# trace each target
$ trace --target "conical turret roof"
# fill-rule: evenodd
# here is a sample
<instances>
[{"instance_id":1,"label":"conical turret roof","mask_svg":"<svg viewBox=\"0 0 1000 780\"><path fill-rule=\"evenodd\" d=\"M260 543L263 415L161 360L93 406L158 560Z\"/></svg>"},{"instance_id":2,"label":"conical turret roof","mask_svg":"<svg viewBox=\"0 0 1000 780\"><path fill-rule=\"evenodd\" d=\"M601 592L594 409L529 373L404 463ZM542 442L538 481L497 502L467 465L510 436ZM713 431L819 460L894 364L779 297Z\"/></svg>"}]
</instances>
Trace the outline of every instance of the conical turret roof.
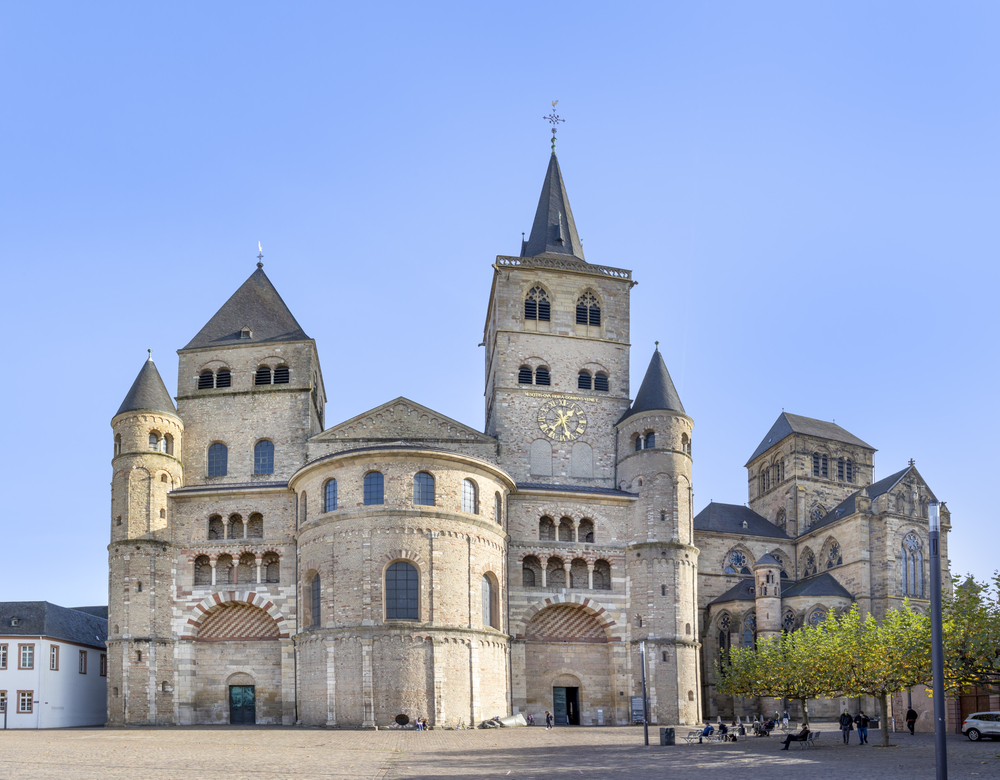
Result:
<instances>
[{"instance_id":1,"label":"conical turret roof","mask_svg":"<svg viewBox=\"0 0 1000 780\"><path fill-rule=\"evenodd\" d=\"M583 248L578 236L565 185L556 155L553 150L549 163L529 237L522 247L521 257L531 257L543 254L556 254L572 256L584 262Z\"/></svg>"},{"instance_id":2,"label":"conical turret roof","mask_svg":"<svg viewBox=\"0 0 1000 780\"><path fill-rule=\"evenodd\" d=\"M225 303L191 341L183 349L233 345L241 343L256 344L270 342L305 340L309 338L300 326L263 270L259 263L258 268ZM244 338L241 331L246 327L250 328L250 338Z\"/></svg>"},{"instance_id":3,"label":"conical turret roof","mask_svg":"<svg viewBox=\"0 0 1000 780\"><path fill-rule=\"evenodd\" d=\"M150 355L141 368L129 391L115 415L142 410L156 411L176 415L176 409L161 377Z\"/></svg>"},{"instance_id":4,"label":"conical turret roof","mask_svg":"<svg viewBox=\"0 0 1000 780\"><path fill-rule=\"evenodd\" d=\"M661 354L657 348L654 352L641 385L632 406L620 419L619 423L634 415L650 411L666 410L686 414L685 410L670 376Z\"/></svg>"}]
</instances>

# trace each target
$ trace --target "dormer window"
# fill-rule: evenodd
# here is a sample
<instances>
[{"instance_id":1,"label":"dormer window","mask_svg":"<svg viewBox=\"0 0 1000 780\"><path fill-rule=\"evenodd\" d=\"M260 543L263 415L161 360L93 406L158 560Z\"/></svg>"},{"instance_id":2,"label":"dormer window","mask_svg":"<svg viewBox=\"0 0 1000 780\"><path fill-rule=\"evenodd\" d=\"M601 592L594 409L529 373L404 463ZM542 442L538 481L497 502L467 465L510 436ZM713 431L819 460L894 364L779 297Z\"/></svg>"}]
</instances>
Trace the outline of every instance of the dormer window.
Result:
<instances>
[{"instance_id":1,"label":"dormer window","mask_svg":"<svg viewBox=\"0 0 1000 780\"><path fill-rule=\"evenodd\" d=\"M240 338L248 340L252 338L252 329L248 326L244 326L240 332Z\"/></svg>"}]
</instances>

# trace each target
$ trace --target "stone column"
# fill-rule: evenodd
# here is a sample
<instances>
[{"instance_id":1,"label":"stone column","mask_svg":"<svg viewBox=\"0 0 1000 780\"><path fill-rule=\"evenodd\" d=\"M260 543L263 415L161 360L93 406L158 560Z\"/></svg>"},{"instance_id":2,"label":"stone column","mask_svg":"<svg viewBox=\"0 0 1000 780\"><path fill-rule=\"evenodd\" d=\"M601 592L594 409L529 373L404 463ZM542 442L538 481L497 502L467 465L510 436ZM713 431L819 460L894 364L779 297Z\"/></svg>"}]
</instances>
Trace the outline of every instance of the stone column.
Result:
<instances>
[{"instance_id":1,"label":"stone column","mask_svg":"<svg viewBox=\"0 0 1000 780\"><path fill-rule=\"evenodd\" d=\"M261 585L262 579L261 575L262 569L262 556L257 556L255 560L256 562L256 583Z\"/></svg>"},{"instance_id":2,"label":"stone column","mask_svg":"<svg viewBox=\"0 0 1000 780\"><path fill-rule=\"evenodd\" d=\"M247 537L248 522L247 518L242 518L241 522L242 524L242 538L246 539Z\"/></svg>"},{"instance_id":3,"label":"stone column","mask_svg":"<svg viewBox=\"0 0 1000 780\"><path fill-rule=\"evenodd\" d=\"M214 586L216 585L216 573L217 559L212 558L214 559L210 559L211 573L211 585Z\"/></svg>"},{"instance_id":4,"label":"stone column","mask_svg":"<svg viewBox=\"0 0 1000 780\"><path fill-rule=\"evenodd\" d=\"M588 589L593 591L594 585L593 581L594 571L594 563L590 562L588 565Z\"/></svg>"},{"instance_id":5,"label":"stone column","mask_svg":"<svg viewBox=\"0 0 1000 780\"><path fill-rule=\"evenodd\" d=\"M336 667L335 644L333 640L328 639L326 644L327 654L327 726L337 726L336 698Z\"/></svg>"},{"instance_id":6,"label":"stone column","mask_svg":"<svg viewBox=\"0 0 1000 780\"><path fill-rule=\"evenodd\" d=\"M546 557L541 563L541 571L542 579L541 584L542 588L547 588L547 570L548 558Z\"/></svg>"}]
</instances>

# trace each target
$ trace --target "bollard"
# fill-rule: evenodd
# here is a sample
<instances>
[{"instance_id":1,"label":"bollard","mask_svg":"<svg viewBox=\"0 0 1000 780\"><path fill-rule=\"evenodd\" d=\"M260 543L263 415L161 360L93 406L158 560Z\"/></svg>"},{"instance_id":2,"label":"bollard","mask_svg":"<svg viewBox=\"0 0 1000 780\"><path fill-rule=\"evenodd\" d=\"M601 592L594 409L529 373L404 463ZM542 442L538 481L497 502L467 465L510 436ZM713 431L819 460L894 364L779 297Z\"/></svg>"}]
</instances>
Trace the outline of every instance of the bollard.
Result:
<instances>
[{"instance_id":1,"label":"bollard","mask_svg":"<svg viewBox=\"0 0 1000 780\"><path fill-rule=\"evenodd\" d=\"M660 727L660 746L675 746L675 728Z\"/></svg>"}]
</instances>

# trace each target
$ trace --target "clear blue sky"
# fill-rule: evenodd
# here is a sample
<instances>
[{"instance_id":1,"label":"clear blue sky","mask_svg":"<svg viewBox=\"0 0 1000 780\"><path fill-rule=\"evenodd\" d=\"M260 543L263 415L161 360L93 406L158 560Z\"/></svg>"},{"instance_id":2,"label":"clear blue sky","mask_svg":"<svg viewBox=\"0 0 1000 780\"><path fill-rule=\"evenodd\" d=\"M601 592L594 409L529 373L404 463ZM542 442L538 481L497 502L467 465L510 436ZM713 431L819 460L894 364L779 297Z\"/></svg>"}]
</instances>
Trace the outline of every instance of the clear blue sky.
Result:
<instances>
[{"instance_id":1,"label":"clear blue sky","mask_svg":"<svg viewBox=\"0 0 1000 780\"><path fill-rule=\"evenodd\" d=\"M997 353L996 334L1000 11L999 4L910 2L669 3L5 3L0 9L0 226L5 284L6 380L1 384L3 501L0 599L47 599L60 604L106 603L113 415L150 349L170 390L176 390L176 349L184 345L254 269L258 239L264 244L266 271L321 352L332 424L402 394L476 427L483 425L482 328L494 256L518 253L521 231L529 230L548 156L548 103L560 99L560 160L589 262L634 269L632 386L636 388L657 339L695 427L695 503L746 501L745 461L782 410L835 421L877 448L877 477L902 469L910 458L953 513L952 568L986 577L996 566Z\"/></svg>"}]
</instances>

